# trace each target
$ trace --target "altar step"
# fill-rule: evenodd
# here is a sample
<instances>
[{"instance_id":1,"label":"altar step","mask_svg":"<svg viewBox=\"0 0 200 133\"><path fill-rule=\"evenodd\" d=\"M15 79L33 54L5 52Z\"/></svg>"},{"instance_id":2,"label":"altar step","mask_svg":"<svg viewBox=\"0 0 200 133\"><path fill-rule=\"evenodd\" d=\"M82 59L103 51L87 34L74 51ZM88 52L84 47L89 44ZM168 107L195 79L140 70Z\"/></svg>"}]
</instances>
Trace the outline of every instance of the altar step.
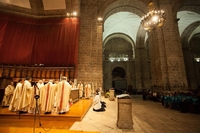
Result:
<instances>
[{"instance_id":1,"label":"altar step","mask_svg":"<svg viewBox=\"0 0 200 133\"><path fill-rule=\"evenodd\" d=\"M87 112L90 108L92 104L92 99L80 99L80 100L73 104L70 108L69 112L65 114L58 114L54 112L55 113L49 114L41 114L34 116L36 115L30 114L20 114L20 115L15 112L12 112L8 111L8 108L4 108L0 107L0 133L39 133L43 133L49 130L51 130L47 133L101 133L99 132L84 131L78 130L69 130L72 125L77 121L81 121ZM35 132L33 130L35 127Z\"/></svg>"},{"instance_id":2,"label":"altar step","mask_svg":"<svg viewBox=\"0 0 200 133\"><path fill-rule=\"evenodd\" d=\"M1 127L0 130L1 133L41 133L46 132L48 131L45 131L41 128L34 128L36 129L32 128L27 128L23 127L21 128L17 127L13 127L5 128ZM74 130L58 129L49 129L48 133L99 133L101 132L90 131Z\"/></svg>"},{"instance_id":3,"label":"altar step","mask_svg":"<svg viewBox=\"0 0 200 133\"><path fill-rule=\"evenodd\" d=\"M89 109L91 107L92 101L91 99L82 99L78 101L71 106L69 112L68 112L65 114L59 114L55 112L57 111L50 113L52 114L36 114L36 116L33 114L24 113L26 114L20 114L17 112L12 112L7 109L9 108L0 108L0 119L34 119L32 118L36 117L36 119L49 120L58 120L60 121L65 120L63 121L69 120L78 121L82 120L82 119Z\"/></svg>"}]
</instances>

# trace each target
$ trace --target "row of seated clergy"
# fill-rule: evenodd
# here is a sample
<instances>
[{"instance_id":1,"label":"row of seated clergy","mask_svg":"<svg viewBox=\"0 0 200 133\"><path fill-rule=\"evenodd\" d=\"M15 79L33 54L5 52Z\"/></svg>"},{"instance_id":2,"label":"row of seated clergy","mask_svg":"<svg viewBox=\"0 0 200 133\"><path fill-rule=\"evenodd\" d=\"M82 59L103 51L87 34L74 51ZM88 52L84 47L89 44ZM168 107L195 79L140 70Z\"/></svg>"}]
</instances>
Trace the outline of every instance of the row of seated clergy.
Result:
<instances>
[{"instance_id":1,"label":"row of seated clergy","mask_svg":"<svg viewBox=\"0 0 200 133\"><path fill-rule=\"evenodd\" d=\"M61 81L56 84L53 84L53 80L51 80L46 84L45 85L41 83L39 86L39 84L31 86L30 81L31 83L31 78L24 81L23 80L17 84L15 91L14 89L14 94L11 102L9 108L10 111L21 111L30 113L34 113L36 111L42 112L43 113L48 114L54 111L54 107L56 106L56 112L60 114L63 114L69 111L69 96L71 91L71 87L69 83L67 82L67 78L63 76L62 81ZM37 95L40 96L38 100L36 97ZM37 99L37 104L36 102ZM40 107L38 108L35 107Z\"/></svg>"}]
</instances>

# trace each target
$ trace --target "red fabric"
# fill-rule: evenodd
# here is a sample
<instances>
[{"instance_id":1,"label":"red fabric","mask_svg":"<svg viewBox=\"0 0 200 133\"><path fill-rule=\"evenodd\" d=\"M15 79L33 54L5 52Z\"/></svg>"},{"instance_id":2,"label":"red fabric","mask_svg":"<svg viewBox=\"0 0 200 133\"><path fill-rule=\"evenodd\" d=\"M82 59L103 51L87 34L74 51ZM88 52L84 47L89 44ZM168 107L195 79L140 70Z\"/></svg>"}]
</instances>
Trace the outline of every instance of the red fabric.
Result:
<instances>
[{"instance_id":1,"label":"red fabric","mask_svg":"<svg viewBox=\"0 0 200 133\"><path fill-rule=\"evenodd\" d=\"M6 26L7 26L7 22L5 20L1 20L0 18L0 50L2 45L2 44L5 32Z\"/></svg>"},{"instance_id":2,"label":"red fabric","mask_svg":"<svg viewBox=\"0 0 200 133\"><path fill-rule=\"evenodd\" d=\"M0 64L15 64L26 65L43 64L47 66L70 66L77 67L78 49L78 44L80 28L79 19L77 18L69 18L39 19L35 19L25 18L14 16L4 14L0 14Z\"/></svg>"}]
</instances>

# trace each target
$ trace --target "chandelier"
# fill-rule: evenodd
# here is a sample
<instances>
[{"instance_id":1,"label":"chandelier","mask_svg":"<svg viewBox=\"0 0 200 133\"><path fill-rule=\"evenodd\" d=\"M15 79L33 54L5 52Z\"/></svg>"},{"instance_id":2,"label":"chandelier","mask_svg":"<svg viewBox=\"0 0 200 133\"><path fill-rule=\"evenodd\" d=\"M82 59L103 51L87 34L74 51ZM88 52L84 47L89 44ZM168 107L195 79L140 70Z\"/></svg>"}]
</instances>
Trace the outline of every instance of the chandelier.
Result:
<instances>
[{"instance_id":1,"label":"chandelier","mask_svg":"<svg viewBox=\"0 0 200 133\"><path fill-rule=\"evenodd\" d=\"M149 11L146 15L142 17L141 21L141 25L142 25L144 29L149 31L157 27L159 27L163 25L165 20L164 13L164 11L162 10L157 10L156 11L155 6L153 2L150 2L148 5Z\"/></svg>"}]
</instances>

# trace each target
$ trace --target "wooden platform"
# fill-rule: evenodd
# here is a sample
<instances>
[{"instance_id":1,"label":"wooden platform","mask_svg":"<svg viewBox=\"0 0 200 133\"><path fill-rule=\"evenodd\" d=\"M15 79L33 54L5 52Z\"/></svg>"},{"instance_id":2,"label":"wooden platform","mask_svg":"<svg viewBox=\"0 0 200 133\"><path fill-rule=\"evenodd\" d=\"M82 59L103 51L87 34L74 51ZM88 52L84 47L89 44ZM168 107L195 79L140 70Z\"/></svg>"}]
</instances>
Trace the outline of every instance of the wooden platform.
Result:
<instances>
[{"instance_id":1,"label":"wooden platform","mask_svg":"<svg viewBox=\"0 0 200 133\"><path fill-rule=\"evenodd\" d=\"M35 120L35 115L31 114L19 114L15 112L12 112L8 111L8 108L4 108L0 107L0 133L30 133L35 131L36 133L45 132L49 130L51 130L47 133L80 133L78 132L85 133L96 133L98 132L80 131L71 131L69 130L72 125L73 125L75 121L81 121L91 106L92 104L92 99L81 99L75 103L71 106L69 112L65 114L58 114L54 112L55 113L49 114L42 114L36 115L36 119Z\"/></svg>"},{"instance_id":2,"label":"wooden platform","mask_svg":"<svg viewBox=\"0 0 200 133\"><path fill-rule=\"evenodd\" d=\"M90 108L92 103L91 99L82 99L78 101L71 106L69 112L68 112L65 114L57 114L56 111L50 114L36 114L36 118L37 120L40 116L40 119L45 120L53 120L51 119L58 120L71 120L80 121L84 116L87 112L89 108ZM32 114L27 114L29 113L19 115L18 112L12 112L7 109L9 108L4 108L0 107L0 119L4 118L9 119L33 119L35 116Z\"/></svg>"},{"instance_id":3,"label":"wooden platform","mask_svg":"<svg viewBox=\"0 0 200 133\"><path fill-rule=\"evenodd\" d=\"M47 133L45 132L50 133L99 133L101 132L89 131L74 130L58 129L51 129L48 131L41 130L41 128L35 128L35 130L34 130L30 128L11 128L7 129L9 128L3 129L1 127L0 132L3 133Z\"/></svg>"}]
</instances>

